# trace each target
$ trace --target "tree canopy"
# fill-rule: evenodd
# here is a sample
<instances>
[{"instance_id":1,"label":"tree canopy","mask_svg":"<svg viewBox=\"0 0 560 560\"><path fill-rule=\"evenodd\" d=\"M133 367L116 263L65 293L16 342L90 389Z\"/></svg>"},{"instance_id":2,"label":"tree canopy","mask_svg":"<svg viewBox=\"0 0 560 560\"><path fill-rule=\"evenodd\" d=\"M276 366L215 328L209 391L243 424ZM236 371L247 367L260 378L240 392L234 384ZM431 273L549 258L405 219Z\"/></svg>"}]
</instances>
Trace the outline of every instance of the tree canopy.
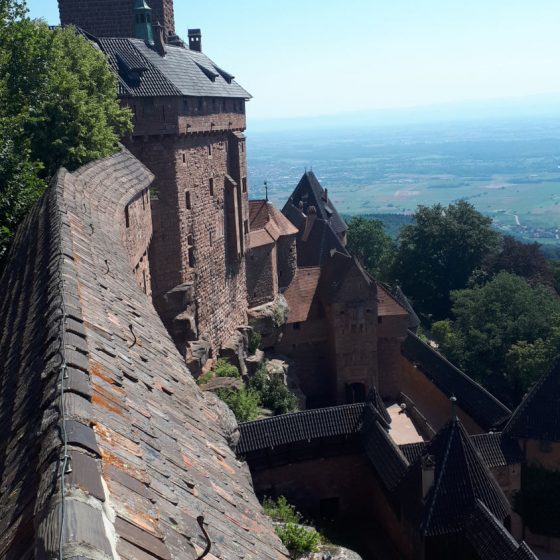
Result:
<instances>
[{"instance_id":1,"label":"tree canopy","mask_svg":"<svg viewBox=\"0 0 560 560\"><path fill-rule=\"evenodd\" d=\"M4 257L16 228L34 202L45 188L57 169L62 166L72 170L88 162L111 154L116 150L118 141L131 127L131 116L129 111L120 107L117 96L117 81L104 56L72 28L50 30L44 22L29 20L24 1L0 0L0 261Z\"/></svg>"},{"instance_id":2,"label":"tree canopy","mask_svg":"<svg viewBox=\"0 0 560 560\"><path fill-rule=\"evenodd\" d=\"M500 235L491 228L492 220L478 212L471 204L465 201L460 201L447 207L438 204L430 207L419 206L415 215L415 223L405 226L401 231L399 238L399 245L396 255L393 276L401 284L404 292L412 299L418 311L438 319L447 317L451 308L450 291L465 288L473 271L480 266L487 255L496 249Z\"/></svg>"},{"instance_id":3,"label":"tree canopy","mask_svg":"<svg viewBox=\"0 0 560 560\"><path fill-rule=\"evenodd\" d=\"M467 373L482 383L509 405L517 405L531 384L548 370L560 351L560 299L542 285L533 287L524 279L507 272L500 272L484 286L451 292L453 320L446 320L433 324L433 334L443 353L453 362L464 369Z\"/></svg>"},{"instance_id":4,"label":"tree canopy","mask_svg":"<svg viewBox=\"0 0 560 560\"><path fill-rule=\"evenodd\" d=\"M386 234L383 222L379 220L356 216L348 221L348 243L347 248L349 252L360 259L368 272L377 279L383 280L387 280L389 276L396 249L395 244L391 238Z\"/></svg>"}]
</instances>

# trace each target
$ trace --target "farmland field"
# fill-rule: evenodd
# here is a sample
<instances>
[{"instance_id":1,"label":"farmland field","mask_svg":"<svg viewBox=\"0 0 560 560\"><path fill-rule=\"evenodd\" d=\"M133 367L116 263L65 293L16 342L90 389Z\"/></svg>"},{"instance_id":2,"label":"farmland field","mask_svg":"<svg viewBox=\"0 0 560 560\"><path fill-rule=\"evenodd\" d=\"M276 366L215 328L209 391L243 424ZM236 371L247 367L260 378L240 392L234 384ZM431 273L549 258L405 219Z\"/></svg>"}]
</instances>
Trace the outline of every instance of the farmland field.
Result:
<instances>
[{"instance_id":1,"label":"farmland field","mask_svg":"<svg viewBox=\"0 0 560 560\"><path fill-rule=\"evenodd\" d=\"M283 132L249 132L248 149L252 198L264 196L263 182L268 181L270 199L281 208L305 169L313 169L340 211L345 214L410 214L418 205L445 204L462 199L468 200L480 211L492 217L497 228L521 237L547 243L559 243L560 213L560 119L528 121L470 123L400 127L368 128Z\"/></svg>"}]
</instances>

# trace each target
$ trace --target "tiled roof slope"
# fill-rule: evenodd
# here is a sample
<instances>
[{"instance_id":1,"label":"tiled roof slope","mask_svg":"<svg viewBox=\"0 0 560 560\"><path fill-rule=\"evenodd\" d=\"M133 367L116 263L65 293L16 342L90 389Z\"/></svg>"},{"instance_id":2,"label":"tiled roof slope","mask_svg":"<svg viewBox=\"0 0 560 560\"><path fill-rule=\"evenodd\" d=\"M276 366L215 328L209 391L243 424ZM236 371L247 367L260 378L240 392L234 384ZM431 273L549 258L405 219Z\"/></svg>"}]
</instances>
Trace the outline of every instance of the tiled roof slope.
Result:
<instances>
[{"instance_id":1,"label":"tiled roof slope","mask_svg":"<svg viewBox=\"0 0 560 560\"><path fill-rule=\"evenodd\" d=\"M151 46L142 40L130 38L100 38L95 39L102 50L108 55L111 66L117 71L119 78L120 95L124 97L151 97L180 96L237 98L248 99L252 97L228 73L223 71L203 53L172 45L166 45L166 53L163 57Z\"/></svg>"},{"instance_id":2,"label":"tiled roof slope","mask_svg":"<svg viewBox=\"0 0 560 560\"><path fill-rule=\"evenodd\" d=\"M476 552L481 560L537 560L537 556L532 552L525 542L519 544L482 502L478 501L475 509L467 521L465 532L465 536Z\"/></svg>"},{"instance_id":3,"label":"tiled roof slope","mask_svg":"<svg viewBox=\"0 0 560 560\"><path fill-rule=\"evenodd\" d=\"M348 227L337 211L335 207L315 175L312 171L306 171L297 185L285 207L289 205L294 205L297 209L301 201L303 205L303 210L307 215L309 206L314 206L317 211L317 217L328 223L336 234L342 233L348 230Z\"/></svg>"},{"instance_id":4,"label":"tiled roof slope","mask_svg":"<svg viewBox=\"0 0 560 560\"><path fill-rule=\"evenodd\" d=\"M364 404L357 404L317 409L278 416L246 423L240 425L240 439L236 449L239 456L256 450L269 449L278 446L327 437L356 434L360 431L363 419Z\"/></svg>"},{"instance_id":5,"label":"tiled roof slope","mask_svg":"<svg viewBox=\"0 0 560 560\"><path fill-rule=\"evenodd\" d=\"M283 236L297 235L298 231L296 227L279 211L271 204L267 201L263 200L254 200L249 202L250 218L250 247L256 247L274 243Z\"/></svg>"},{"instance_id":6,"label":"tiled roof slope","mask_svg":"<svg viewBox=\"0 0 560 560\"><path fill-rule=\"evenodd\" d=\"M378 291L378 315L383 317L386 316L408 316L408 312L393 296L380 282L377 283Z\"/></svg>"},{"instance_id":7,"label":"tiled roof slope","mask_svg":"<svg viewBox=\"0 0 560 560\"><path fill-rule=\"evenodd\" d=\"M289 307L287 323L289 324L301 322L305 322L308 319L312 304L316 295L321 275L321 269L317 267L309 268L298 268L294 278L287 289L284 294Z\"/></svg>"},{"instance_id":8,"label":"tiled roof slope","mask_svg":"<svg viewBox=\"0 0 560 560\"><path fill-rule=\"evenodd\" d=\"M434 457L435 465L434 482L426 497L424 515L421 527L422 533L429 536L458 533L463 530L466 518L473 512L479 500L483 502L494 515L503 521L508 514L509 506L505 496L475 448L458 418L453 418L434 438L429 444L427 452Z\"/></svg>"},{"instance_id":9,"label":"tiled roof slope","mask_svg":"<svg viewBox=\"0 0 560 560\"><path fill-rule=\"evenodd\" d=\"M254 495L248 470L228 447L226 430L220 423L221 408L199 391L154 309L134 280L119 229L125 205L151 183L152 175L126 150L71 174L63 170L20 229L9 264L0 284L1 342L0 412L3 437L0 446L0 558L15 559L54 558L61 543L64 557L134 560L187 560L196 558L207 544L196 519L202 514L212 543L211 553L205 558L271 560L287 557ZM64 432L67 436L70 469L65 470L64 520L61 527L60 475ZM65 394L61 400L60 377Z\"/></svg>"},{"instance_id":10,"label":"tiled roof slope","mask_svg":"<svg viewBox=\"0 0 560 560\"><path fill-rule=\"evenodd\" d=\"M560 442L560 362L551 371L540 379L514 412L511 419L505 429L510 435L520 438Z\"/></svg>"},{"instance_id":11,"label":"tiled roof slope","mask_svg":"<svg viewBox=\"0 0 560 560\"><path fill-rule=\"evenodd\" d=\"M444 393L449 397L454 396L458 399L461 408L485 430L501 427L509 418L511 414L510 410L480 385L453 365L435 350L425 343L409 330L408 336L403 344L402 351L404 356L410 361L417 365L420 371L427 377Z\"/></svg>"},{"instance_id":12,"label":"tiled roof slope","mask_svg":"<svg viewBox=\"0 0 560 560\"><path fill-rule=\"evenodd\" d=\"M470 438L476 449L484 460L488 467L492 468L505 466L522 463L524 458L520 447L517 441L502 433L483 434L471 435ZM419 443L405 444L399 446L401 450L409 462L413 463L426 453L429 442L423 442Z\"/></svg>"}]
</instances>

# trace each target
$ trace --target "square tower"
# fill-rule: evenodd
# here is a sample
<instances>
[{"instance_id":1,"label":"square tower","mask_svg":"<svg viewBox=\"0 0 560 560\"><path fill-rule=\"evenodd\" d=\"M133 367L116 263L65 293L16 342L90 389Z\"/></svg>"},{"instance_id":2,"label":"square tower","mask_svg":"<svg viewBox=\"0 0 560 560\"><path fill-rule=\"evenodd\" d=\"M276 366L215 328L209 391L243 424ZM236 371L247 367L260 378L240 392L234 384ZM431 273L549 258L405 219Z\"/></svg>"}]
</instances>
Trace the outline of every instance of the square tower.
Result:
<instances>
[{"instance_id":1,"label":"square tower","mask_svg":"<svg viewBox=\"0 0 560 560\"><path fill-rule=\"evenodd\" d=\"M134 11L136 0L58 0L60 16L62 25L74 25L97 37L134 37ZM145 0L152 10L154 23L161 22L167 36L175 35L174 11L173 0Z\"/></svg>"}]
</instances>

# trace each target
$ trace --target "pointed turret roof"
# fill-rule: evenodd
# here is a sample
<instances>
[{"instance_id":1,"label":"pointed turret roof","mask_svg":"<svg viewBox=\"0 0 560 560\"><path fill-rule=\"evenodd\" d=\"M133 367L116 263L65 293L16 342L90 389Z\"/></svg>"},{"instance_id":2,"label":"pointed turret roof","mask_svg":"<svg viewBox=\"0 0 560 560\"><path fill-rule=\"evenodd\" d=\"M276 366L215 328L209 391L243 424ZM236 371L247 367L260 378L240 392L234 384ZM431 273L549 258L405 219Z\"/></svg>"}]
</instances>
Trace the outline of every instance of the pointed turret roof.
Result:
<instances>
[{"instance_id":1,"label":"pointed turret roof","mask_svg":"<svg viewBox=\"0 0 560 560\"><path fill-rule=\"evenodd\" d=\"M313 205L316 209L318 218L328 223L336 234L339 234L347 231L348 227L337 211L331 200L328 196L328 192L323 188L315 175L312 171L306 171L289 199L282 212L286 215L288 206L293 205L297 208L303 203L303 212L307 215L307 209Z\"/></svg>"},{"instance_id":2,"label":"pointed turret roof","mask_svg":"<svg viewBox=\"0 0 560 560\"><path fill-rule=\"evenodd\" d=\"M455 416L434 438L428 448L428 454L434 457L435 471L434 483L426 497L421 530L424 535L433 536L461 532L464 528L465 522L475 509L479 499L497 519L502 520L508 515L509 507L507 499L496 482L482 458L475 448L459 419Z\"/></svg>"},{"instance_id":3,"label":"pointed turret roof","mask_svg":"<svg viewBox=\"0 0 560 560\"><path fill-rule=\"evenodd\" d=\"M518 438L560 442L560 362L552 368L550 372L542 377L524 399L514 412L504 431L510 435Z\"/></svg>"}]
</instances>

